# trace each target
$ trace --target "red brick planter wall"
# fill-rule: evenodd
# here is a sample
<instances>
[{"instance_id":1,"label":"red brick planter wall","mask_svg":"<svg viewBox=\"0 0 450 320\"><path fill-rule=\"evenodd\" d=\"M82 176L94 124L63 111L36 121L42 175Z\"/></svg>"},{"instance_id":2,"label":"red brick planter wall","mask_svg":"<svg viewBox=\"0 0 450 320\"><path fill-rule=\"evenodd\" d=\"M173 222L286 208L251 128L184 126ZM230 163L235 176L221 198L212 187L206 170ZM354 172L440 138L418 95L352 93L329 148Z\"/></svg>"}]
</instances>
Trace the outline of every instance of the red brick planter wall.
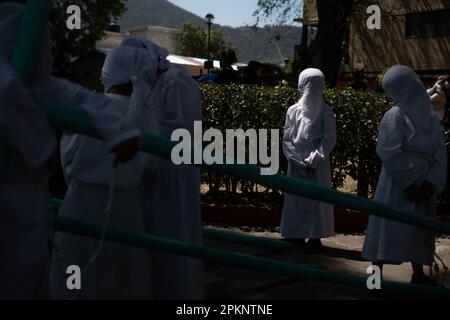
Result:
<instances>
[{"instance_id":1,"label":"red brick planter wall","mask_svg":"<svg viewBox=\"0 0 450 320\"><path fill-rule=\"evenodd\" d=\"M272 227L280 226L282 210L280 209L266 209L254 207L217 207L212 205L202 204L202 210L203 222L211 224L222 224L236 226ZM335 228L337 233L364 233L366 229L368 221L368 215L345 209L335 208ZM450 216L443 216L438 219L445 222L450 223Z\"/></svg>"}]
</instances>

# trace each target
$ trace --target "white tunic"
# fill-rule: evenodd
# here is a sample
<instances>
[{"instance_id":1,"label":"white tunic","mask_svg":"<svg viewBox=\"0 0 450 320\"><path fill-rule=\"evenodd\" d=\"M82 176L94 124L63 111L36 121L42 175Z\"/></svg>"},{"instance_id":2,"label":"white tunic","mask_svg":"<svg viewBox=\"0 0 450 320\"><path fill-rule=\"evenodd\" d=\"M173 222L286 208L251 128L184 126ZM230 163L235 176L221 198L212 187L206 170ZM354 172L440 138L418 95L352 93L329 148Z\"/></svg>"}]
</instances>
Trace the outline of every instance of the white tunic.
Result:
<instances>
[{"instance_id":1,"label":"white tunic","mask_svg":"<svg viewBox=\"0 0 450 320\"><path fill-rule=\"evenodd\" d=\"M47 173L44 165L56 147L56 138L44 115L32 101L28 92L22 88L8 62L2 62L0 66L2 73L0 80L0 97L0 125L2 134L6 139L11 150L11 157L6 176L0 180L0 214L2 221L0 228L0 242L2 246L0 250L0 298L44 299L48 297L48 229L49 225ZM88 110L88 114L93 124L111 146L129 137L137 136L138 132L116 115L103 113L103 109L109 100L100 95L95 95L80 87L63 80L51 78L49 86L36 92L40 99L58 106L67 107L81 106Z\"/></svg>"},{"instance_id":2,"label":"white tunic","mask_svg":"<svg viewBox=\"0 0 450 320\"><path fill-rule=\"evenodd\" d=\"M43 299L48 298L48 236L49 227L47 171L44 164L50 157L56 146L56 138L52 129L40 109L32 103L31 95L22 85L7 59L0 54L0 134L9 147L10 157L6 172L0 179L0 300L7 299Z\"/></svg>"},{"instance_id":3,"label":"white tunic","mask_svg":"<svg viewBox=\"0 0 450 320\"><path fill-rule=\"evenodd\" d=\"M99 224L103 226L106 220L104 210L108 202L110 181L112 174L113 155L109 153L107 147L102 141L80 135L64 135L61 145L61 155L65 176L70 185L59 215ZM150 272L150 258L148 250L105 242L103 246L100 255L82 276L82 290L77 292L77 299L151 299ZM115 188L109 227L142 233L144 229L139 189L143 175L155 170L157 157L141 153L130 162L115 169ZM55 238L55 251L51 271L51 298L61 299L74 297L74 291L67 289L66 283L67 277L66 270L69 265L78 265L83 272L89 259L98 248L99 240L61 233ZM146 107L139 119L147 124L141 129L155 133L157 124L154 111ZM111 109L116 109L126 118L131 100L127 97L116 95L108 95L117 103L111 104Z\"/></svg>"},{"instance_id":4,"label":"white tunic","mask_svg":"<svg viewBox=\"0 0 450 320\"><path fill-rule=\"evenodd\" d=\"M155 175L145 178L142 189L142 199L146 229L148 233L158 236L184 241L194 244L201 244L201 240L200 183L200 169L189 166L175 166L169 159L164 159ZM170 139L172 132L178 128L184 128L190 130L193 137L194 121L201 121L201 103L199 90L197 85L190 76L182 70L172 67L159 77L153 90L159 117L161 134ZM175 255L152 252L153 295L155 299L203 299L203 264L201 260Z\"/></svg>"},{"instance_id":5,"label":"white tunic","mask_svg":"<svg viewBox=\"0 0 450 320\"><path fill-rule=\"evenodd\" d=\"M380 126L377 149L377 153L383 162L383 167L376 190L375 200L386 204L395 209L420 215L431 214L433 210L432 204L423 202L419 203L410 201L405 190L414 183L420 183L426 180L432 183L438 192L442 192L445 186L447 165L447 158L444 138L441 131L440 119L435 113L432 125L426 130L415 130L413 125L409 119L399 107L394 107L385 114ZM382 218L370 216L362 256L367 259L374 262L389 262L393 263L412 262L430 266L433 257L435 239L433 233L428 231L405 224ZM430 165L427 161L429 157L432 161Z\"/></svg>"},{"instance_id":6,"label":"white tunic","mask_svg":"<svg viewBox=\"0 0 450 320\"><path fill-rule=\"evenodd\" d=\"M36 58L29 84L26 88L9 63L16 41L17 33L26 7L17 3L0 3L0 134L8 144L11 156L6 174L0 178L0 272L0 299L48 299L48 253L49 225L47 173L45 164L56 148L56 138L43 113L33 102L33 96L45 102L64 107L82 107L88 110L88 115L94 126L110 147L127 138L138 135L137 131L115 114L109 114L102 112L109 101L102 95L93 94L89 91L69 82L51 77L51 46L49 30L45 30L39 51L35 53Z\"/></svg>"},{"instance_id":7,"label":"white tunic","mask_svg":"<svg viewBox=\"0 0 450 320\"><path fill-rule=\"evenodd\" d=\"M311 129L311 136L314 138L299 144L294 143L292 136L293 131L299 126L298 121L298 105L296 104L288 109L284 131L283 144L283 150L285 155L288 160L288 176L309 181L327 187L331 187L330 154L336 143L336 122L335 117L328 105L323 106L321 113ZM332 205L316 201L290 194L285 195L281 226L281 235L286 238L301 239L315 239L329 237L334 235L334 210Z\"/></svg>"}]
</instances>

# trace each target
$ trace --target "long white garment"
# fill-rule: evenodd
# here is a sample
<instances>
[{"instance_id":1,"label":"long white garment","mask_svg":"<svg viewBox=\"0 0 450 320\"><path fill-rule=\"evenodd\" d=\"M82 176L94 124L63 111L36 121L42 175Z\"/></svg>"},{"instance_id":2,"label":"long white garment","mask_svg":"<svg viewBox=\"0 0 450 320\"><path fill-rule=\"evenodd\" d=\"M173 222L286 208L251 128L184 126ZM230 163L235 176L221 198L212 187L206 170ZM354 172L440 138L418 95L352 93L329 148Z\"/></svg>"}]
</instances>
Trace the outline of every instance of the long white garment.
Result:
<instances>
[{"instance_id":1,"label":"long white garment","mask_svg":"<svg viewBox=\"0 0 450 320\"><path fill-rule=\"evenodd\" d=\"M61 151L64 172L69 184L69 189L61 209L61 215L94 222L102 225L106 224L118 228L141 233L145 232L140 199L140 186L143 176L156 170L158 158L152 155L141 153L128 163L113 169L113 156L109 153L106 144L98 140L79 135L65 135L62 140ZM150 255L147 250L104 242L99 255L93 263L87 262L98 251L99 241L60 233L55 242L55 258L52 267L51 280L52 298L69 298L75 294L66 287L66 268L74 264L82 267L84 280L82 290L77 293L77 298L86 299L151 299ZM149 79L156 79L157 67L157 59L149 56L145 49L118 47L107 56L102 71L102 81L106 91L117 85L132 83L131 97L112 94L108 94L116 103L110 105L110 109L120 113L124 117L136 124L139 129L154 133L159 133L157 115L150 88L148 84ZM115 190L109 220L105 214L104 209L108 203L111 180L114 175Z\"/></svg>"},{"instance_id":2,"label":"long white garment","mask_svg":"<svg viewBox=\"0 0 450 320\"><path fill-rule=\"evenodd\" d=\"M65 81L50 77L51 62L49 33L47 29L47 40L42 42L42 51L37 54L37 59L29 87L25 87L9 63L17 32L25 7L15 3L0 3L0 133L6 140L11 150L11 157L6 175L0 181L0 262L0 299L48 299L48 236L49 216L47 200L48 194L46 162L56 148L56 138L43 113L33 102L32 96L65 107L84 106L97 130L108 142L111 146L123 140L127 137L137 136L139 133L117 115L101 112L110 99L97 95L92 95L89 91Z\"/></svg>"},{"instance_id":3,"label":"long white garment","mask_svg":"<svg viewBox=\"0 0 450 320\"><path fill-rule=\"evenodd\" d=\"M446 85L448 86L448 83L445 84L446 83L441 84L438 81L432 88L427 90L427 93L430 97L431 101L432 102L434 111L437 113L441 121L442 121L445 115L446 94L444 90Z\"/></svg>"},{"instance_id":4,"label":"long white garment","mask_svg":"<svg viewBox=\"0 0 450 320\"><path fill-rule=\"evenodd\" d=\"M283 138L283 150L288 162L288 176L306 180L327 187L331 187L330 155L336 143L336 121L330 107L323 102L323 76L319 69L307 69L300 75L299 86L302 96L299 103L289 108L287 113ZM306 238L315 239L329 237L334 235L334 211L331 205L286 193L284 203L281 226L281 235L286 238L302 239Z\"/></svg>"},{"instance_id":5,"label":"long white garment","mask_svg":"<svg viewBox=\"0 0 450 320\"><path fill-rule=\"evenodd\" d=\"M375 199L388 205L392 208L419 215L433 214L433 207L431 203L410 201L407 195L406 189L414 184L421 185L425 180L433 184L437 192L442 192L446 184L447 157L444 138L441 129L440 121L436 113L431 111L431 104L424 87L417 75L409 68L401 66L395 66L386 74L383 83L384 90L395 100L397 105L388 111L383 117L379 130L377 150L378 155L383 162L383 167L376 190ZM425 265L431 265L434 252L435 235L431 232L387 219L370 216L362 256L367 259L374 262L388 262L392 263L413 262Z\"/></svg>"},{"instance_id":6,"label":"long white garment","mask_svg":"<svg viewBox=\"0 0 450 320\"><path fill-rule=\"evenodd\" d=\"M109 154L107 147L102 141L79 135L64 136L61 145L61 153L65 175L69 183L69 189L60 211L60 215L94 223L104 225L106 221L104 210L108 202L109 192L109 184L112 174L113 155ZM82 276L82 290L77 292L77 299L151 299L150 255L147 250L105 242L97 259ZM140 184L144 174L155 170L156 157L141 153L125 165L120 165L115 171L115 190L109 227L141 233L145 232L140 200ZM61 233L56 235L55 250L51 271L51 297L57 299L66 299L74 297L74 291L68 290L66 284L67 277L66 270L69 265L78 265L83 270L99 245L99 240ZM157 131L157 123L154 110L149 110L144 106L139 118L146 120L146 126L140 129L153 132ZM110 95L117 103L111 106L122 113L125 118L129 112L130 98L116 95Z\"/></svg>"},{"instance_id":7,"label":"long white garment","mask_svg":"<svg viewBox=\"0 0 450 320\"><path fill-rule=\"evenodd\" d=\"M144 216L147 232L154 235L183 241L194 244L201 244L201 240L200 183L200 169L189 166L175 166L170 160L164 159L155 175L144 179L141 196L144 210ZM154 88L155 100L159 116L161 134L169 139L174 129L187 128L193 136L194 121L201 120L200 94L197 85L188 74L181 70L172 67L159 77ZM152 252L153 295L155 299L203 299L203 264L201 260L156 252Z\"/></svg>"}]
</instances>

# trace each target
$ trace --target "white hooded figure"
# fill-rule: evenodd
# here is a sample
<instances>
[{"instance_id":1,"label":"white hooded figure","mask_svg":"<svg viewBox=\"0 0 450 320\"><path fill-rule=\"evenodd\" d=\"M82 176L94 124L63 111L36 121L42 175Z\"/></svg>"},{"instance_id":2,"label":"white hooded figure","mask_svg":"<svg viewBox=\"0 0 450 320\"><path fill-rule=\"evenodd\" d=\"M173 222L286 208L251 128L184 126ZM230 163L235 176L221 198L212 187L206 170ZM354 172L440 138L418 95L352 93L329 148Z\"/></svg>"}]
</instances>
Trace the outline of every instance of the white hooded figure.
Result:
<instances>
[{"instance_id":1,"label":"white hooded figure","mask_svg":"<svg viewBox=\"0 0 450 320\"><path fill-rule=\"evenodd\" d=\"M140 198L140 187L144 174L148 175L157 170L158 157L142 153L126 164L113 169L113 156L109 153L106 145L102 141L77 134L64 136L61 143L61 155L64 172L69 188L60 211L61 216L73 218L119 229L141 233L145 233ZM99 240L67 234L58 234L55 243L55 252L51 271L51 298L72 298L75 292L67 288L66 281L67 277L66 270L71 265L78 265L82 271L82 286L75 296L80 299L151 299L150 253L144 249L105 242L99 250ZM156 80L157 58L151 57L145 49L121 46L113 50L106 58L102 72L102 81L108 96L116 102L109 106L134 123L141 130L158 134L158 122L148 81ZM110 204L110 182L114 173L114 193ZM108 220L104 211L108 204L112 205ZM94 262L89 262L98 250L98 255Z\"/></svg>"},{"instance_id":2,"label":"white hooded figure","mask_svg":"<svg viewBox=\"0 0 450 320\"><path fill-rule=\"evenodd\" d=\"M33 97L50 104L63 107L84 107L92 123L111 149L124 142L139 136L139 132L127 122L122 120L119 114L106 112L105 108L111 100L102 95L94 94L83 88L67 81L51 77L52 60L50 50L50 38L48 29L40 51L36 53L36 60L30 83L25 85L14 71L10 63L11 56L25 7L15 3L2 3L0 9L0 133L10 149L11 155L6 175L0 179L0 299L48 299L48 283L49 261L48 247L49 225L48 186L48 170L45 165L55 152L57 140L53 131L40 109L33 101Z\"/></svg>"},{"instance_id":3,"label":"white hooded figure","mask_svg":"<svg viewBox=\"0 0 450 320\"><path fill-rule=\"evenodd\" d=\"M175 166L170 159L163 159L158 170L155 174L144 179L142 190L142 201L146 228L147 232L153 235L174 239L194 244L201 244L202 236L201 231L202 225L200 207L200 169L185 165ZM201 99L198 86L191 76L181 69L171 66L166 59L169 51L159 47L152 42L137 38L129 38L124 40L122 45L146 48L150 54L159 56L159 75L154 85L153 90L159 121L161 135L170 139L173 131L179 128L187 129L193 137L194 121L201 121ZM152 257L153 294L155 299L163 300L172 299L203 299L203 261L182 256L153 252Z\"/></svg>"},{"instance_id":4,"label":"white hooded figure","mask_svg":"<svg viewBox=\"0 0 450 320\"><path fill-rule=\"evenodd\" d=\"M386 204L395 209L419 215L433 214L433 206L431 199L434 194L443 191L446 183L447 155L439 117L432 109L431 103L424 86L420 79L413 70L405 66L398 65L391 68L385 75L383 81L383 87L385 91L394 101L396 105L385 114L381 122L378 136L377 153L384 164L379 179L375 196L375 200ZM428 283L421 265L430 265L433 260L435 241L434 234L429 231L379 217L370 216L362 256L376 264L412 262L414 272L412 282L417 283Z\"/></svg>"},{"instance_id":5,"label":"white hooded figure","mask_svg":"<svg viewBox=\"0 0 450 320\"><path fill-rule=\"evenodd\" d=\"M428 89L427 92L431 100L434 110L438 115L441 121L443 120L448 110L446 110L447 96L446 91L448 93L450 85L446 80L447 76L441 76L432 88Z\"/></svg>"},{"instance_id":6,"label":"white hooded figure","mask_svg":"<svg viewBox=\"0 0 450 320\"><path fill-rule=\"evenodd\" d=\"M283 138L283 149L285 156L288 160L288 176L305 180L327 187L331 188L332 184L331 180L330 155L336 143L336 122L335 117L330 107L324 103L323 90L325 85L324 76L320 70L311 68L303 71L299 77L299 87L301 98L298 103L290 107L287 112ZM310 239L304 252L313 253L320 249L321 245L320 239L334 236L334 210L332 205L286 193L284 203L281 226L281 235L289 241L304 243L304 239Z\"/></svg>"}]
</instances>

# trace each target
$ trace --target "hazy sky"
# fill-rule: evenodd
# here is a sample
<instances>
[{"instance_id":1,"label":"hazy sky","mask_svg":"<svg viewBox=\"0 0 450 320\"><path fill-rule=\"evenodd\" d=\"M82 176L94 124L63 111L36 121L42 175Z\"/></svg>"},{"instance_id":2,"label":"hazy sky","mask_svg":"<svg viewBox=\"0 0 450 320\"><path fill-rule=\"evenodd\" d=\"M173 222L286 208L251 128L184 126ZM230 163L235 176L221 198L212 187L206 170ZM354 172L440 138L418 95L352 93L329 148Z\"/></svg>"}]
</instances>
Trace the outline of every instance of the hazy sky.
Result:
<instances>
[{"instance_id":1,"label":"hazy sky","mask_svg":"<svg viewBox=\"0 0 450 320\"><path fill-rule=\"evenodd\" d=\"M210 12L216 17L215 22L222 25L238 26L255 24L255 19L252 15L257 7L257 0L168 0L171 2L203 18Z\"/></svg>"}]
</instances>

